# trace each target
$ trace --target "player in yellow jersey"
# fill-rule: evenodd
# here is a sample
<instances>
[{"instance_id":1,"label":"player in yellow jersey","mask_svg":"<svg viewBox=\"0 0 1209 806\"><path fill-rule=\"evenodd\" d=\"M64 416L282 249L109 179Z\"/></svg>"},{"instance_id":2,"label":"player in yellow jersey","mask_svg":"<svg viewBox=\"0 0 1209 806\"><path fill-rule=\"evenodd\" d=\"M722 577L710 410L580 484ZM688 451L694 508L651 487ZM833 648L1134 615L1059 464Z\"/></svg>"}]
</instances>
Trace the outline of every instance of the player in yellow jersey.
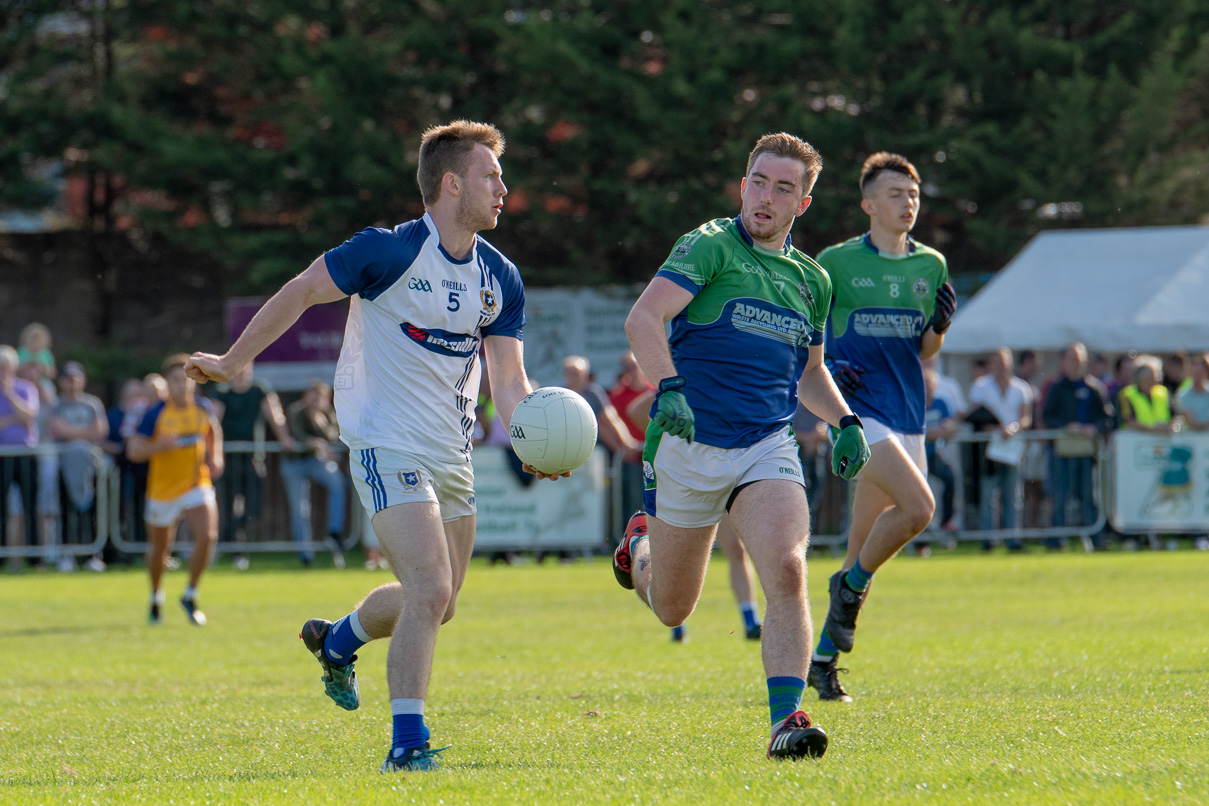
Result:
<instances>
[{"instance_id":1,"label":"player in yellow jersey","mask_svg":"<svg viewBox=\"0 0 1209 806\"><path fill-rule=\"evenodd\" d=\"M149 461L145 516L149 541L147 560L151 583L150 624L161 623L164 598L161 583L164 566L175 537L177 524L182 516L187 520L194 538L194 547L190 560L189 584L180 601L191 623L203 627L206 617L197 606L197 587L217 540L217 511L213 480L221 476L223 468L222 433L209 401L195 395L196 383L184 373L188 355L178 353L165 360L163 368L169 391L168 398L148 410L128 446L128 457L135 462Z\"/></svg>"}]
</instances>

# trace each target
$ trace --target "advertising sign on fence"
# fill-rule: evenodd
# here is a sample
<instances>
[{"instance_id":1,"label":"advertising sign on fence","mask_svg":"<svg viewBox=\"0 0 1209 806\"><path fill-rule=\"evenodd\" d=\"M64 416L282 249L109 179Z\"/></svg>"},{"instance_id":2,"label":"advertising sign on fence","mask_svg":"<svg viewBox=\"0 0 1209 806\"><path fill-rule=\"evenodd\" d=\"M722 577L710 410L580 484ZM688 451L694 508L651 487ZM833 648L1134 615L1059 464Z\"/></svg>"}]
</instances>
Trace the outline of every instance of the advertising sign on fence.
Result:
<instances>
[{"instance_id":1,"label":"advertising sign on fence","mask_svg":"<svg viewBox=\"0 0 1209 806\"><path fill-rule=\"evenodd\" d=\"M1173 435L1151 434L1133 431L1119 431L1112 437L1114 503L1112 513L1113 524L1121 531L1209 532L1209 433L1182 432Z\"/></svg>"},{"instance_id":2,"label":"advertising sign on fence","mask_svg":"<svg viewBox=\"0 0 1209 806\"><path fill-rule=\"evenodd\" d=\"M586 463L569 477L552 480L536 480L524 487L510 466L502 449L493 447L480 447L473 452L477 514L475 548L479 551L501 549L592 549L603 543L606 511L605 480L607 461L604 449L598 447Z\"/></svg>"}]
</instances>

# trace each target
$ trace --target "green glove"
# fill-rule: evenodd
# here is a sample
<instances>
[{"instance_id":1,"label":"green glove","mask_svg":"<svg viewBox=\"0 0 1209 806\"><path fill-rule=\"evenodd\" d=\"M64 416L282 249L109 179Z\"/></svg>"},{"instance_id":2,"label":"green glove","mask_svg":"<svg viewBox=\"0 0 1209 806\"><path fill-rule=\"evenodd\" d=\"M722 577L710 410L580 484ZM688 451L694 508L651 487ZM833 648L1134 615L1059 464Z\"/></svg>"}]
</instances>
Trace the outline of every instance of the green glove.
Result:
<instances>
[{"instance_id":1,"label":"green glove","mask_svg":"<svg viewBox=\"0 0 1209 806\"><path fill-rule=\"evenodd\" d=\"M856 476L869 460L870 451L863 432L863 426L857 415L848 415L840 419L839 429L831 428L833 441L832 469L834 474L846 480L850 480Z\"/></svg>"},{"instance_id":2,"label":"green glove","mask_svg":"<svg viewBox=\"0 0 1209 806\"><path fill-rule=\"evenodd\" d=\"M656 413L652 419L654 425L670 435L680 437L691 443L695 435L694 414L681 390L685 384L685 380L681 375L661 380L656 399Z\"/></svg>"}]
</instances>

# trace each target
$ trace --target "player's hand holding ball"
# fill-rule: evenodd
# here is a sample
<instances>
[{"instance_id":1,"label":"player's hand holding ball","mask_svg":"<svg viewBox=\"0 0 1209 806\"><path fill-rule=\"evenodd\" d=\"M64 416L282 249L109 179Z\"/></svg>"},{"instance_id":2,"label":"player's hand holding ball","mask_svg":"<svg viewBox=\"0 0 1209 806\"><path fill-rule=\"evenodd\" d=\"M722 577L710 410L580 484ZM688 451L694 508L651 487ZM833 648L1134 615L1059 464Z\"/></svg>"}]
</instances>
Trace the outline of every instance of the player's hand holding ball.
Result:
<instances>
[{"instance_id":1,"label":"player's hand holding ball","mask_svg":"<svg viewBox=\"0 0 1209 806\"><path fill-rule=\"evenodd\" d=\"M856 476L868 461L870 457L870 450L863 432L863 426L857 415L848 415L840 419L838 433L835 433L832 460L832 469L834 474L846 480L850 480Z\"/></svg>"},{"instance_id":2,"label":"player's hand holding ball","mask_svg":"<svg viewBox=\"0 0 1209 806\"><path fill-rule=\"evenodd\" d=\"M656 413L652 420L655 425L669 435L681 437L691 444L695 435L694 414L681 390L685 384L684 377L679 375L661 380L656 398Z\"/></svg>"},{"instance_id":3,"label":"player's hand holding ball","mask_svg":"<svg viewBox=\"0 0 1209 806\"><path fill-rule=\"evenodd\" d=\"M944 283L937 291L932 326L933 331L939 335L946 333L956 309L956 298L954 288L948 283Z\"/></svg>"},{"instance_id":4,"label":"player's hand holding ball","mask_svg":"<svg viewBox=\"0 0 1209 806\"><path fill-rule=\"evenodd\" d=\"M597 422L591 407L583 397L574 391L559 387L544 387L529 394L518 403L511 417L509 433L514 452L522 461L525 470L543 479L569 476L571 471L581 466L591 454L597 442Z\"/></svg>"}]
</instances>

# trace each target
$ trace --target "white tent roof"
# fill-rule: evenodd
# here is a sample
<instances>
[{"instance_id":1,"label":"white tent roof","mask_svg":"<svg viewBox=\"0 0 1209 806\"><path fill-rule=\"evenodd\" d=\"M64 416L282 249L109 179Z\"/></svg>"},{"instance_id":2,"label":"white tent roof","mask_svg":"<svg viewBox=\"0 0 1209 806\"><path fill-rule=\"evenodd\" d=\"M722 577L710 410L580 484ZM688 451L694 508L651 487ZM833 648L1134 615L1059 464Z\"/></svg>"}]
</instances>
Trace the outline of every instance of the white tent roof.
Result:
<instances>
[{"instance_id":1,"label":"white tent roof","mask_svg":"<svg viewBox=\"0 0 1209 806\"><path fill-rule=\"evenodd\" d=\"M945 353L981 353L1005 344L1015 349L1059 350L1078 340L1092 351L1118 353L1134 349L1150 352L1209 349L1209 227L1190 226L1103 230L1053 231L1039 234L973 298L960 307L945 340Z\"/></svg>"}]
</instances>

